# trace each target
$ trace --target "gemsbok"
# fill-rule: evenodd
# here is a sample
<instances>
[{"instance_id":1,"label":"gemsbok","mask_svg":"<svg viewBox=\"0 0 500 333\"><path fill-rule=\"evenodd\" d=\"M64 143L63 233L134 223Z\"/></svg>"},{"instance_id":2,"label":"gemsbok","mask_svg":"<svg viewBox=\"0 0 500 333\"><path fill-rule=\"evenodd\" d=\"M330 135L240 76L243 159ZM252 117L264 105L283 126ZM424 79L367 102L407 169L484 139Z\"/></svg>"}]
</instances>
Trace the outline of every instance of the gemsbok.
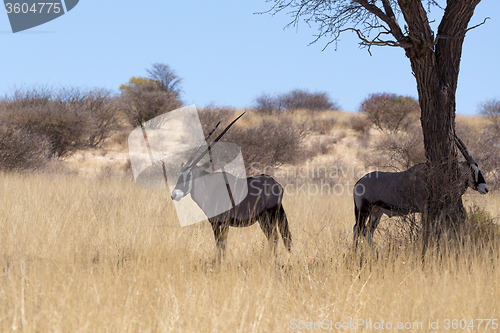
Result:
<instances>
[{"instance_id":1,"label":"gemsbok","mask_svg":"<svg viewBox=\"0 0 500 333\"><path fill-rule=\"evenodd\" d=\"M175 188L172 192L171 198L178 201L190 193L193 200L204 212L212 226L215 238L217 251L217 257L219 261L225 252L229 227L247 227L252 225L257 221L268 240L272 250L274 252L279 239L277 229L281 235L286 249L290 252L292 241L292 236L290 232L288 222L282 203L284 188L270 176L263 174L247 178L239 178L224 172L208 172L211 165L210 161L199 166L197 164L211 149L229 129L243 114L226 127L218 137L196 159L195 157L199 149L215 130L220 123L208 134L182 168ZM233 192L237 191L247 185L248 192L241 202L230 209L218 215L210 217L211 208L223 200L223 196L228 194L229 184L233 185ZM222 175L226 183L220 181Z\"/></svg>"},{"instance_id":2,"label":"gemsbok","mask_svg":"<svg viewBox=\"0 0 500 333\"><path fill-rule=\"evenodd\" d=\"M356 223L353 228L354 237L354 245L357 246L358 235L364 235L368 242L372 245L372 236L384 213L389 217L407 215L411 213L419 213L423 212L426 196L425 178L428 166L424 163L420 163L402 172L372 172L362 177L355 185L353 190ZM467 162L460 162L459 167L464 178L464 183L462 194L470 187L482 194L488 193L488 187L478 166L471 156L463 142L455 134L455 142Z\"/></svg>"}]
</instances>

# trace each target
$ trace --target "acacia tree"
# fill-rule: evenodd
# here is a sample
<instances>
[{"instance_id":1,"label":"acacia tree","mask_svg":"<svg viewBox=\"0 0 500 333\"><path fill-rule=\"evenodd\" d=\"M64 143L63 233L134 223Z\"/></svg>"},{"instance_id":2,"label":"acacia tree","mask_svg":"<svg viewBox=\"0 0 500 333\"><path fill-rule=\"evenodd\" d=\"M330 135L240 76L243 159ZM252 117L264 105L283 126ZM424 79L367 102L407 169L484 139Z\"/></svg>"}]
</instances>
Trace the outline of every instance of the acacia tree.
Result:
<instances>
[{"instance_id":1,"label":"acacia tree","mask_svg":"<svg viewBox=\"0 0 500 333\"><path fill-rule=\"evenodd\" d=\"M276 13L285 10L289 11L294 19L289 25L296 26L302 19L308 24L320 26L316 41L323 37L328 38L328 44L336 41L342 32L354 31L360 39L360 44L369 48L375 45L401 47L410 61L412 70L416 79L421 113L421 119L427 163L429 167L426 181L428 193L426 208L423 215L424 244L427 244L430 235L436 232L453 230L466 216L460 193L460 178L457 160L457 152L454 141L455 125L455 97L463 42L467 31L478 26L468 27L475 8L481 0L447 0L444 8L435 0L267 0L274 3L270 11ZM431 28L428 16L431 7L438 7L445 11L436 33Z\"/></svg>"}]
</instances>

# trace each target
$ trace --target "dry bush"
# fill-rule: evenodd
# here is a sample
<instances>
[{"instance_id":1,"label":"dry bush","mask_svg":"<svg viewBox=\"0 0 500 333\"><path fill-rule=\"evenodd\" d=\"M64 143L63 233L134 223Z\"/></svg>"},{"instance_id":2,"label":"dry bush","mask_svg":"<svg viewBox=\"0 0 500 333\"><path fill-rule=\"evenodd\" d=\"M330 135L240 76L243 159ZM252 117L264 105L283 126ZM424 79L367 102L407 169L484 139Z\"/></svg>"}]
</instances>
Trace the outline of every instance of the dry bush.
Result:
<instances>
[{"instance_id":1,"label":"dry bush","mask_svg":"<svg viewBox=\"0 0 500 333\"><path fill-rule=\"evenodd\" d=\"M497 241L500 237L500 227L492 216L490 212L476 205L474 205L468 209L466 221L464 231L466 231L464 234L465 237L472 240L478 245Z\"/></svg>"},{"instance_id":2,"label":"dry bush","mask_svg":"<svg viewBox=\"0 0 500 333\"><path fill-rule=\"evenodd\" d=\"M421 218L420 214L414 213L407 214L409 215L393 217L389 219L385 219L375 231L381 236L379 239L384 240L386 245L393 247L396 246L400 246L404 244L415 244L420 238L422 234L421 231Z\"/></svg>"},{"instance_id":3,"label":"dry bush","mask_svg":"<svg viewBox=\"0 0 500 333\"><path fill-rule=\"evenodd\" d=\"M465 141L472 141L470 149L475 159L477 154L477 160L482 170L486 177L486 181L495 188L500 187L500 100L492 99L481 104L480 109L480 113L485 116L489 123L489 126L481 134L476 131L472 131L465 124L461 124L461 135L466 136L469 140Z\"/></svg>"},{"instance_id":4,"label":"dry bush","mask_svg":"<svg viewBox=\"0 0 500 333\"><path fill-rule=\"evenodd\" d=\"M49 139L40 133L32 132L25 128L14 128L7 126L2 126L0 130L0 169L4 170L13 171L35 170L43 167L48 163L52 149Z\"/></svg>"},{"instance_id":5,"label":"dry bush","mask_svg":"<svg viewBox=\"0 0 500 333\"><path fill-rule=\"evenodd\" d=\"M468 124L461 122L457 122L456 127L457 135L460 137L467 147L475 161L477 162L488 184L494 189L500 187L500 143L498 139L498 134L493 127L489 127L487 130L480 132L476 130Z\"/></svg>"},{"instance_id":6,"label":"dry bush","mask_svg":"<svg viewBox=\"0 0 500 333\"><path fill-rule=\"evenodd\" d=\"M293 118L282 116L278 118L265 118L260 120L254 124L246 126L236 123L225 135L221 140L223 142L231 142L236 144L241 148L247 171L248 174L260 173L266 167L273 167L283 164L293 163L304 157L306 153L302 144L305 133L303 124L295 122ZM232 120L235 110L231 108L217 107L212 106L199 110L199 115L205 135L208 134L219 121L224 118L224 122L217 130L208 141L208 143L215 139L228 123Z\"/></svg>"},{"instance_id":7,"label":"dry bush","mask_svg":"<svg viewBox=\"0 0 500 333\"><path fill-rule=\"evenodd\" d=\"M496 245L500 236L500 226L497 224L498 218L494 218L490 212L483 207L479 207L476 203L471 206L467 207L466 217L464 222L456 227L452 232L440 239L446 243L446 248L456 251L462 251L464 245L479 249L484 248L488 248ZM412 213L404 216L389 218L384 219L377 231L380 240L387 245L394 246L418 242L422 236L422 227L421 214Z\"/></svg>"},{"instance_id":8,"label":"dry bush","mask_svg":"<svg viewBox=\"0 0 500 333\"><path fill-rule=\"evenodd\" d=\"M271 95L266 93L262 93L262 94L255 98L255 104L254 108L258 111L264 113L272 113L280 110L279 107L280 107L277 102L277 98Z\"/></svg>"},{"instance_id":9,"label":"dry bush","mask_svg":"<svg viewBox=\"0 0 500 333\"><path fill-rule=\"evenodd\" d=\"M317 137L313 138L310 143L307 151L310 156L323 155L329 154L332 150L334 146L337 142L345 137L345 132L343 132L337 137L333 136Z\"/></svg>"},{"instance_id":10,"label":"dry bush","mask_svg":"<svg viewBox=\"0 0 500 333\"><path fill-rule=\"evenodd\" d=\"M337 122L338 121L334 118L325 118L321 119L315 118L313 118L307 122L308 130L315 133L323 135L325 135L329 134Z\"/></svg>"},{"instance_id":11,"label":"dry bush","mask_svg":"<svg viewBox=\"0 0 500 333\"><path fill-rule=\"evenodd\" d=\"M106 141L106 146L110 146L115 145L123 147L127 147L128 143L128 136L129 138L130 131L125 131L125 130L116 133L107 140Z\"/></svg>"},{"instance_id":12,"label":"dry bush","mask_svg":"<svg viewBox=\"0 0 500 333\"><path fill-rule=\"evenodd\" d=\"M131 126L136 127L151 119L167 112L181 107L183 103L175 92L160 89L155 85L146 84L123 90L118 100L120 109Z\"/></svg>"},{"instance_id":13,"label":"dry bush","mask_svg":"<svg viewBox=\"0 0 500 333\"><path fill-rule=\"evenodd\" d=\"M91 138L98 134L96 122L89 112L59 104L48 104L11 110L2 113L1 117L4 122L6 122L15 128L19 128L47 137L51 144L51 155L58 157L66 155L76 150L91 147Z\"/></svg>"},{"instance_id":14,"label":"dry bush","mask_svg":"<svg viewBox=\"0 0 500 333\"><path fill-rule=\"evenodd\" d=\"M72 106L90 114L94 120L95 129L93 130L88 143L90 147L96 147L105 140L123 128L123 122L121 113L119 111L118 105L110 90L95 88L88 91L83 91L78 88L71 88L64 88L59 91L57 95L58 102Z\"/></svg>"},{"instance_id":15,"label":"dry bush","mask_svg":"<svg viewBox=\"0 0 500 333\"><path fill-rule=\"evenodd\" d=\"M420 108L418 103L413 97L398 96L394 94L386 93L378 93L376 94L372 94L362 102L359 111L367 116L367 119L383 132L388 131L395 132L399 130L406 130L417 118L420 113Z\"/></svg>"},{"instance_id":16,"label":"dry bush","mask_svg":"<svg viewBox=\"0 0 500 333\"><path fill-rule=\"evenodd\" d=\"M299 110L319 111L330 110L339 110L340 108L337 102L331 100L330 96L325 92L316 92L312 93L301 89L296 89L287 93L279 94L274 96L264 93L259 96L255 99L255 104L254 108L258 111L268 113L278 112L286 110L290 111Z\"/></svg>"},{"instance_id":17,"label":"dry bush","mask_svg":"<svg viewBox=\"0 0 500 333\"><path fill-rule=\"evenodd\" d=\"M45 137L51 143L51 155L57 157L66 155L78 149L94 147L111 132L111 121L103 126L103 121L96 116L98 106L102 107L105 98L102 92L95 95L87 92L82 92L77 89L64 89L57 93L51 89L43 88L35 88L31 89L17 89L0 104L0 117L2 122L13 128L25 130L30 133ZM92 106L92 103L97 101L96 106Z\"/></svg>"},{"instance_id":18,"label":"dry bush","mask_svg":"<svg viewBox=\"0 0 500 333\"><path fill-rule=\"evenodd\" d=\"M416 124L417 117L420 113L419 103L411 97L398 96L394 94L384 93L372 94L361 103L360 112L366 115L366 120L373 125L383 133L383 138L374 145L370 157L365 158L365 162L369 165L402 171L416 164L425 162L425 152L423 142L423 136L421 126ZM363 130L362 124L359 124L360 129Z\"/></svg>"},{"instance_id":19,"label":"dry bush","mask_svg":"<svg viewBox=\"0 0 500 333\"><path fill-rule=\"evenodd\" d=\"M53 98L55 94L53 89L49 87L45 86L36 86L29 88L15 88L9 94L5 96L2 102L2 107L6 107L7 105L11 108L20 108L32 106L36 106L49 104Z\"/></svg>"},{"instance_id":20,"label":"dry bush","mask_svg":"<svg viewBox=\"0 0 500 333\"><path fill-rule=\"evenodd\" d=\"M198 108L198 114L204 133L208 134L218 122L224 119L227 121L232 121L231 117L236 116L236 109L229 107L223 107L212 105L210 105L203 108Z\"/></svg>"},{"instance_id":21,"label":"dry bush","mask_svg":"<svg viewBox=\"0 0 500 333\"><path fill-rule=\"evenodd\" d=\"M417 164L425 162L425 152L421 127L417 126L408 127L407 132L386 133L383 138L374 145L368 157L364 158L367 165L393 169L401 171L409 168Z\"/></svg>"},{"instance_id":22,"label":"dry bush","mask_svg":"<svg viewBox=\"0 0 500 333\"><path fill-rule=\"evenodd\" d=\"M363 138L365 138L369 136L369 132L371 127L371 123L364 117L356 116L354 116L349 119L349 123L352 130L356 132L361 134Z\"/></svg>"},{"instance_id":23,"label":"dry bush","mask_svg":"<svg viewBox=\"0 0 500 333\"><path fill-rule=\"evenodd\" d=\"M16 89L0 102L0 120L3 125L2 132L2 169L34 169L44 166L49 158L65 156L79 149L94 148L120 128L120 120L117 108L109 91L100 89L85 91L75 88L64 88L57 91L52 88L42 87Z\"/></svg>"},{"instance_id":24,"label":"dry bush","mask_svg":"<svg viewBox=\"0 0 500 333\"><path fill-rule=\"evenodd\" d=\"M244 159L248 170L250 169L254 172L259 172L268 166L274 167L283 164L292 164L299 160L304 156L305 152L301 144L304 137L304 133L300 125L296 124L291 117L281 117L278 119L263 119L260 124L247 127L237 127L233 132L228 132L227 141L235 143L241 147Z\"/></svg>"},{"instance_id":25,"label":"dry bush","mask_svg":"<svg viewBox=\"0 0 500 333\"><path fill-rule=\"evenodd\" d=\"M311 93L305 90L297 89L284 94L279 97L280 103L284 109L289 110L296 110L303 109L313 111L334 110L341 109L338 105L332 101L328 93L324 92L317 92Z\"/></svg>"},{"instance_id":26,"label":"dry bush","mask_svg":"<svg viewBox=\"0 0 500 333\"><path fill-rule=\"evenodd\" d=\"M493 136L498 138L500 135L500 100L496 99L492 99L482 103L479 108L479 112L489 120L490 124L490 131L492 131Z\"/></svg>"}]
</instances>

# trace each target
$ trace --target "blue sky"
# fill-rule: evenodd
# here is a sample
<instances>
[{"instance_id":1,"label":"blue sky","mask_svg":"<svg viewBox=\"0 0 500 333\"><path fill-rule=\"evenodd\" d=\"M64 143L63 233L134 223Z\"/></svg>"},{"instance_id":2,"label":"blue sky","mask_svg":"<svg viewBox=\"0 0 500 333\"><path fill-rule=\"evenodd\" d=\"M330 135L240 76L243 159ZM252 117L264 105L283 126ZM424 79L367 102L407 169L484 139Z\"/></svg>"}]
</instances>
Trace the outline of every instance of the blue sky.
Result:
<instances>
[{"instance_id":1,"label":"blue sky","mask_svg":"<svg viewBox=\"0 0 500 333\"><path fill-rule=\"evenodd\" d=\"M0 55L0 95L7 93L15 86L47 85L54 86L104 87L115 91L132 76L146 76L146 70L153 62L168 63L183 79L183 98L187 104L202 106L212 103L224 106L249 107L260 93L281 93L297 88L327 92L347 111L356 111L363 99L371 93L388 92L417 97L416 84L411 72L409 62L401 48L373 47L371 57L365 49L359 49L355 35L351 33L342 34L336 50L334 45L322 51L327 39L309 46L317 29L303 24L296 28L283 29L291 18L284 13L274 16L267 14L254 14L268 9L271 4L264 1L226 0L142 1L112 1L80 0L79 4L71 11L55 20L23 32L12 34L6 12L0 13L0 37L2 48ZM500 1L483 0L478 6L470 24L478 24L487 16L491 17L486 24L468 33L464 44L457 96L457 113L462 114L475 114L479 103L492 98L500 98L499 84L500 68L498 61L500 54ZM432 11L439 16L439 8Z\"/></svg>"}]
</instances>

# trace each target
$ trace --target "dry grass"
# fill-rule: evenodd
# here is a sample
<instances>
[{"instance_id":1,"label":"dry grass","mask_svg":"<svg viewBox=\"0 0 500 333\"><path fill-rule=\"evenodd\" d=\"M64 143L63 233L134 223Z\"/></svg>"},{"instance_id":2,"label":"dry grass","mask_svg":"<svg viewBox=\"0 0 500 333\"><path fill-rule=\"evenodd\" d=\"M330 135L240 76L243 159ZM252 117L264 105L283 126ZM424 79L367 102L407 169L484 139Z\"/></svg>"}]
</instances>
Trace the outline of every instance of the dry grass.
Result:
<instances>
[{"instance_id":1,"label":"dry grass","mask_svg":"<svg viewBox=\"0 0 500 333\"><path fill-rule=\"evenodd\" d=\"M294 242L292 254L286 254L281 242L277 260L271 260L265 239L258 226L230 230L228 255L221 265L214 264L214 243L211 229L207 221L181 229L167 191L142 190L129 180L82 179L76 176L0 174L1 197L0 250L0 332L289 332L299 323L316 322L330 323L369 320L373 325L390 322L396 328L397 323L422 322L422 332L444 332L445 319L499 319L500 271L498 245L491 251L475 251L465 248L460 254L448 253L438 256L430 250L425 266L421 265L419 248L409 245L396 250L382 247L375 252L367 248L354 253L351 248L353 217L352 197L348 196L288 196L284 205L289 216ZM486 202L486 208L498 217L500 197L493 193ZM439 320L439 329L428 330L429 321ZM357 327L357 332L373 331L364 325ZM479 330L475 321L475 331L485 332L485 322Z\"/></svg>"},{"instance_id":2,"label":"dry grass","mask_svg":"<svg viewBox=\"0 0 500 333\"><path fill-rule=\"evenodd\" d=\"M456 118L456 123L460 125L466 125L478 131L482 131L488 127L490 123L489 122L487 118L483 116L475 116L461 115L457 115Z\"/></svg>"}]
</instances>

